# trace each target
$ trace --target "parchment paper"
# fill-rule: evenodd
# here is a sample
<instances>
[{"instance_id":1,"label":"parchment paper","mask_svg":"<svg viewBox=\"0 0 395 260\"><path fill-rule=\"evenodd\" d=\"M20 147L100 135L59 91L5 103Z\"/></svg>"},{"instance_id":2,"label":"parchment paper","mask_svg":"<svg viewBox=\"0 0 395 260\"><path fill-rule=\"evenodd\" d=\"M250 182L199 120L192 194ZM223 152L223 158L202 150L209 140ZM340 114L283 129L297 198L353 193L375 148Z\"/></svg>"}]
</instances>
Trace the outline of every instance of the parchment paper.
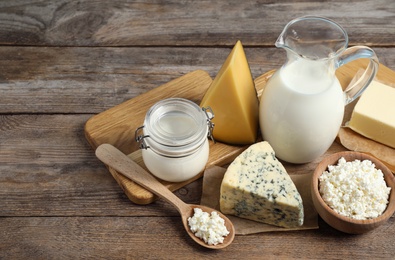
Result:
<instances>
[{"instance_id":1,"label":"parchment paper","mask_svg":"<svg viewBox=\"0 0 395 260\"><path fill-rule=\"evenodd\" d=\"M344 118L343 125L339 131L338 136L338 141L345 147L350 150L367 153L377 158L381 161L395 174L395 149L370 139L359 134L353 131L351 128L347 127L347 123L350 119L354 108L358 100L353 101L353 102L346 106ZM350 86L354 82L359 79L363 72L363 70L358 71L356 75L350 83ZM379 81L379 82L387 85L395 88L395 82L394 84Z\"/></svg>"},{"instance_id":2,"label":"parchment paper","mask_svg":"<svg viewBox=\"0 0 395 260\"><path fill-rule=\"evenodd\" d=\"M296 228L284 228L244 219L235 216L227 215L234 225L235 229L237 235L244 235L265 232L282 231L299 230L318 229L318 215L314 207L311 197L310 185L311 183L311 174L304 174L302 175L290 175L302 197L304 208L304 213L305 217L303 226ZM203 189L202 193L201 204L215 209L219 211L220 186L226 169L218 166L214 166L205 170L203 181Z\"/></svg>"}]
</instances>

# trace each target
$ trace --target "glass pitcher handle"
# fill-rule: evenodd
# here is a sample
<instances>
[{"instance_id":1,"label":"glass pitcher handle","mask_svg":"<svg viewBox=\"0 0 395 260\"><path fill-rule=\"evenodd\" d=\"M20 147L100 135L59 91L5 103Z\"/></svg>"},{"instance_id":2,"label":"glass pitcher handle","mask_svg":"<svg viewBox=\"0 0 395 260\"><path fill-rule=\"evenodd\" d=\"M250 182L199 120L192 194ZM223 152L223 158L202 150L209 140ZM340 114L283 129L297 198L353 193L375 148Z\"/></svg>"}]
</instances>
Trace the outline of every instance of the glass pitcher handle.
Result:
<instances>
[{"instance_id":1,"label":"glass pitcher handle","mask_svg":"<svg viewBox=\"0 0 395 260\"><path fill-rule=\"evenodd\" d=\"M375 52L371 48L364 46L355 46L346 49L338 58L337 63L337 68L345 64L354 60L362 58L366 58L371 59L367 67L360 78L356 82L350 86L348 86L344 92L346 97L345 102L346 105L350 103L362 94L362 93L371 82L377 74L379 63L378 59Z\"/></svg>"}]
</instances>

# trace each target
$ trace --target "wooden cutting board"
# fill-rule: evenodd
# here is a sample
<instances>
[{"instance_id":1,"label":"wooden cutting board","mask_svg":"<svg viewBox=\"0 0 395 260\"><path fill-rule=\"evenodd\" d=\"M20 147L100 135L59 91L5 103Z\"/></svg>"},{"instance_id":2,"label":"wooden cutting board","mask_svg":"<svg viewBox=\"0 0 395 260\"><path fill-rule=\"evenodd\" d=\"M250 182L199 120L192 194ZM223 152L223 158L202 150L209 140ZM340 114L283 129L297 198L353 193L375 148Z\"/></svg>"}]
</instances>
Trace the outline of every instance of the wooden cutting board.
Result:
<instances>
[{"instance_id":1,"label":"wooden cutting board","mask_svg":"<svg viewBox=\"0 0 395 260\"><path fill-rule=\"evenodd\" d=\"M144 168L146 169L142 159L141 153L135 140L135 130L142 125L147 111L153 105L160 100L172 97L179 97L188 99L199 104L211 83L212 79L207 72L200 70L194 71L134 98L94 116L87 121L85 127L85 136L94 150L101 144L106 143L112 144L126 154ZM135 203L140 204L149 204L155 200L155 195L108 167L110 172L114 178L122 188L129 199ZM218 142L214 144L210 140L210 156L206 168L213 165L222 166L228 164L248 146L235 146L223 144ZM347 86L357 71L361 68L366 67L366 61L359 60L343 66L337 72L337 76L342 86ZM395 82L395 73L381 64L377 77L380 80L386 82ZM267 81L275 71L273 70L262 75L255 79L255 86L257 91L259 97ZM187 181L176 183L161 181L167 187L173 191L178 189L192 182L201 177L203 173Z\"/></svg>"},{"instance_id":2,"label":"wooden cutting board","mask_svg":"<svg viewBox=\"0 0 395 260\"><path fill-rule=\"evenodd\" d=\"M85 135L91 146L95 149L101 144L106 143L110 143L126 154L141 166L146 169L138 145L135 141L135 132L136 128L142 125L147 111L153 105L160 100L172 97L179 97L188 99L199 104L205 93L212 81L208 73L202 70L194 71L141 95L94 116L88 120L85 126ZM155 200L155 196L151 193L110 168L109 169L111 174L122 188L130 200L138 204L148 204ZM214 165L222 166L230 162L247 147L243 146L232 146L221 143L214 143L210 141L210 155L207 167ZM202 176L203 171L195 177L187 181L177 183L173 183L160 180L167 188L173 191L178 189L195 180Z\"/></svg>"}]
</instances>

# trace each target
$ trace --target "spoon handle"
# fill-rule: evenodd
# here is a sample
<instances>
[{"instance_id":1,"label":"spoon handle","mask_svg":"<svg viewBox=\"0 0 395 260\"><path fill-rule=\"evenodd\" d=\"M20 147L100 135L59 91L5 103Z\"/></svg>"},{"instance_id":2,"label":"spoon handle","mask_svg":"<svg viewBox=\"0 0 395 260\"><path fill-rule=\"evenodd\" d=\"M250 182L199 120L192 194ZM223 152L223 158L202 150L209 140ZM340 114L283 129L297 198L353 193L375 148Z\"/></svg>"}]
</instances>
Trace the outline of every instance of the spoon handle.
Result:
<instances>
[{"instance_id":1,"label":"spoon handle","mask_svg":"<svg viewBox=\"0 0 395 260\"><path fill-rule=\"evenodd\" d=\"M118 172L160 197L164 199L170 203L175 206L180 213L188 211L189 207L171 191L157 180L157 179L115 147L109 144L101 144L96 150L96 155L102 162L116 170Z\"/></svg>"}]
</instances>

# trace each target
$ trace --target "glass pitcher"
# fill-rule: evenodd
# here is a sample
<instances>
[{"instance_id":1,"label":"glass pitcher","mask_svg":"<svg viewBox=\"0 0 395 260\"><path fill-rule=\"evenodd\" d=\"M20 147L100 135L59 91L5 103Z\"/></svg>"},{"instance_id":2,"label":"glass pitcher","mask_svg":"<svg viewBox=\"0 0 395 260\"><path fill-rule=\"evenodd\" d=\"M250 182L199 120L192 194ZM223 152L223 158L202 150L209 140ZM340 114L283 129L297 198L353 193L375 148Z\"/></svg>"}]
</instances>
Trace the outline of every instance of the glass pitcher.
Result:
<instances>
[{"instance_id":1,"label":"glass pitcher","mask_svg":"<svg viewBox=\"0 0 395 260\"><path fill-rule=\"evenodd\" d=\"M343 119L345 105L351 102L361 94L374 78L378 69L378 58L373 50L364 46L357 46L348 48L348 36L346 32L340 25L326 18L313 16L306 16L291 21L286 26L276 42L276 47L286 49L287 59L284 65L274 73L267 83L261 97L259 111L260 125L263 139L269 142L273 148L278 158L293 163L306 163L312 161L326 152L335 139ZM368 58L370 61L361 79L344 91L335 74L337 68L349 62L360 58Z\"/></svg>"}]
</instances>

